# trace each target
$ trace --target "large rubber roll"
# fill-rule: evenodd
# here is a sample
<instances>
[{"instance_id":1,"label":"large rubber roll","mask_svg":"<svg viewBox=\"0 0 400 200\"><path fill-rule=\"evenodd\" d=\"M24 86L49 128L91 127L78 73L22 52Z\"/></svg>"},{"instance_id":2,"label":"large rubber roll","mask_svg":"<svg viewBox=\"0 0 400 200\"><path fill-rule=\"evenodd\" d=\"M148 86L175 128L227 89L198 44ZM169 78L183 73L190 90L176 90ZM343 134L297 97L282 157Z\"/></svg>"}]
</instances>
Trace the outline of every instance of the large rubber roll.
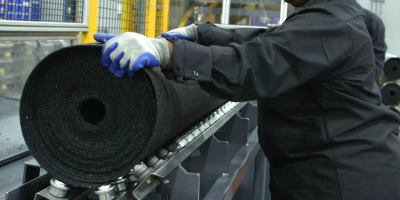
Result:
<instances>
[{"instance_id":1,"label":"large rubber roll","mask_svg":"<svg viewBox=\"0 0 400 200\"><path fill-rule=\"evenodd\" d=\"M212 96L205 92L196 84L189 85L175 83L166 79L158 69L147 69L141 70L132 77L117 78L101 65L100 59L102 46L98 44L88 44L70 47L54 52L41 61L31 73L25 85L21 99L20 110L20 118L23 135L32 154L43 168L56 178L66 183L82 187L94 187L124 175L134 166L156 151L169 143L181 133L209 114L225 102Z\"/></svg>"},{"instance_id":2,"label":"large rubber roll","mask_svg":"<svg viewBox=\"0 0 400 200\"><path fill-rule=\"evenodd\" d=\"M386 54L385 62L383 71L386 77L391 80L395 80L400 79L400 58L391 54Z\"/></svg>"},{"instance_id":3,"label":"large rubber roll","mask_svg":"<svg viewBox=\"0 0 400 200\"><path fill-rule=\"evenodd\" d=\"M382 102L386 105L395 106L399 104L400 102L400 84L396 82L387 82L382 85L381 90L382 98Z\"/></svg>"}]
</instances>

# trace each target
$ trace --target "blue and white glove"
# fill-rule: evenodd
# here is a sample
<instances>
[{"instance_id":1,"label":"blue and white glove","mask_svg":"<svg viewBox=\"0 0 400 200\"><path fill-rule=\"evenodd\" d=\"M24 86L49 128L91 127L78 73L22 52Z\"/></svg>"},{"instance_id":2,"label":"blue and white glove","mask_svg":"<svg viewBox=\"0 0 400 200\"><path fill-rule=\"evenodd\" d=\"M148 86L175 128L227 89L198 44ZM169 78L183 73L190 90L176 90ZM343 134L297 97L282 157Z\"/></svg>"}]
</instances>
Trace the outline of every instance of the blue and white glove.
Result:
<instances>
[{"instance_id":1,"label":"blue and white glove","mask_svg":"<svg viewBox=\"0 0 400 200\"><path fill-rule=\"evenodd\" d=\"M175 37L181 39L197 42L198 36L198 34L196 26L193 24L192 23L191 25L184 27L171 30L167 32L162 33L161 36L164 37Z\"/></svg>"},{"instance_id":2,"label":"blue and white glove","mask_svg":"<svg viewBox=\"0 0 400 200\"><path fill-rule=\"evenodd\" d=\"M94 35L94 39L98 42L104 43L113 38L119 36L119 35L110 34L102 33L97 33Z\"/></svg>"},{"instance_id":3,"label":"blue and white glove","mask_svg":"<svg viewBox=\"0 0 400 200\"><path fill-rule=\"evenodd\" d=\"M129 76L133 76L135 72L144 67L153 67L160 66L163 70L168 66L170 58L169 46L167 40L163 38L159 39L148 38L143 35L131 32L127 32L118 36L109 34L99 33L95 34L94 37L99 42L107 42L103 45L101 62L111 72L117 77L123 77L127 71Z\"/></svg>"}]
</instances>

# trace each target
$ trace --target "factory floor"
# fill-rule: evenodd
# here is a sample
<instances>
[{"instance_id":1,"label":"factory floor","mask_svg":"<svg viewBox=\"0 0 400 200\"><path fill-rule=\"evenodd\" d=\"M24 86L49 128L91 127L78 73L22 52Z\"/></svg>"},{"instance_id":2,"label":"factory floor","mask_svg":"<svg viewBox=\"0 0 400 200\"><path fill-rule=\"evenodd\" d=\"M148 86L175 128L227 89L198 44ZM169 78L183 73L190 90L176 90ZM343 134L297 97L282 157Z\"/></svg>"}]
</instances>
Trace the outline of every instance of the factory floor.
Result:
<instances>
[{"instance_id":1,"label":"factory floor","mask_svg":"<svg viewBox=\"0 0 400 200\"><path fill-rule=\"evenodd\" d=\"M0 162L6 158L22 152L28 150L22 135L19 118L19 100L0 96Z\"/></svg>"},{"instance_id":2,"label":"factory floor","mask_svg":"<svg viewBox=\"0 0 400 200\"><path fill-rule=\"evenodd\" d=\"M23 138L20 126L19 119L19 100L5 97L0 97L0 164L0 200L5 200L5 193L10 191L22 185L24 165L24 163L32 158L32 156L26 157L17 161L13 162L9 164L4 163L5 159L9 158L17 154L28 151L28 149Z\"/></svg>"},{"instance_id":3,"label":"factory floor","mask_svg":"<svg viewBox=\"0 0 400 200\"><path fill-rule=\"evenodd\" d=\"M23 181L24 163L34 158L30 156L14 162L1 167L0 170L0 200L5 200L5 194L21 186ZM46 172L42 169L40 175L44 175Z\"/></svg>"}]
</instances>

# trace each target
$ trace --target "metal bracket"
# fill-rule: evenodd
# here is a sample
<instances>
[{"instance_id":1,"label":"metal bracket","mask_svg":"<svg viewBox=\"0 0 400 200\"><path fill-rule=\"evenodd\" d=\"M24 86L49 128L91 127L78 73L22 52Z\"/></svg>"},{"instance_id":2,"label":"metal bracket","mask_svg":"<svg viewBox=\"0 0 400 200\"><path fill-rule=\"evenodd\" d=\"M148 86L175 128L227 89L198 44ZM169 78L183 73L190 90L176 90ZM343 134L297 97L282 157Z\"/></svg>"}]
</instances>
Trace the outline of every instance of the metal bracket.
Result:
<instances>
[{"instance_id":1,"label":"metal bracket","mask_svg":"<svg viewBox=\"0 0 400 200\"><path fill-rule=\"evenodd\" d=\"M35 195L37 191L40 191L48 186L52 177L51 175L47 174L45 175L40 177L25 184L24 184L20 187L12 191L6 193L5 200L13 200L30 199L34 199Z\"/></svg>"},{"instance_id":2,"label":"metal bracket","mask_svg":"<svg viewBox=\"0 0 400 200\"><path fill-rule=\"evenodd\" d=\"M221 175L215 183L211 189L204 198L204 200L208 200L225 199L223 200L231 199L236 191L253 160L260 148L258 141L257 131L257 127L249 136L247 145L242 146L242 147L232 160L229 165L229 169L228 173Z\"/></svg>"},{"instance_id":3,"label":"metal bracket","mask_svg":"<svg viewBox=\"0 0 400 200\"><path fill-rule=\"evenodd\" d=\"M44 189L37 193L36 194L34 200L84 200L88 199L86 198L90 190L86 189L86 190L83 194L82 192L84 191L76 189L71 189L73 190L69 191L68 196L61 198L56 197L50 194L50 187L48 187Z\"/></svg>"},{"instance_id":4,"label":"metal bracket","mask_svg":"<svg viewBox=\"0 0 400 200\"><path fill-rule=\"evenodd\" d=\"M201 128L204 126L202 125L198 128L206 129L196 138L195 138L183 148L177 152L170 158L165 161L160 167L156 169L140 183L138 185L133 192L133 194L136 198L140 200L142 199L153 190L160 184L159 178L164 178L173 170L183 161L190 155L202 144L210 137L220 128L233 116L248 102L237 103L229 102L213 114L219 118L211 125L207 128ZM207 124L211 122L204 122L201 124Z\"/></svg>"},{"instance_id":5,"label":"metal bracket","mask_svg":"<svg viewBox=\"0 0 400 200\"><path fill-rule=\"evenodd\" d=\"M194 173L186 171L180 164L168 177L174 177L174 181L172 187L173 188L179 188L178 190L174 190L171 194L171 199L176 200L189 200L198 199L199 195L200 187L200 174L198 173Z\"/></svg>"},{"instance_id":6,"label":"metal bracket","mask_svg":"<svg viewBox=\"0 0 400 200\"><path fill-rule=\"evenodd\" d=\"M230 143L239 144L241 145L246 143L249 132L249 119L247 118L243 118L237 114L235 114L215 135L218 139L222 141L226 141Z\"/></svg>"},{"instance_id":7,"label":"metal bracket","mask_svg":"<svg viewBox=\"0 0 400 200\"><path fill-rule=\"evenodd\" d=\"M26 162L25 162L24 166L23 183L24 184L38 177L39 177L40 173L40 168L41 168L37 161L33 158L32 159Z\"/></svg>"},{"instance_id":8,"label":"metal bracket","mask_svg":"<svg viewBox=\"0 0 400 200\"><path fill-rule=\"evenodd\" d=\"M254 128L258 126L258 114L257 101L251 101L244 107L239 111L239 115L243 118L248 118L249 120L249 131L253 130Z\"/></svg>"}]
</instances>

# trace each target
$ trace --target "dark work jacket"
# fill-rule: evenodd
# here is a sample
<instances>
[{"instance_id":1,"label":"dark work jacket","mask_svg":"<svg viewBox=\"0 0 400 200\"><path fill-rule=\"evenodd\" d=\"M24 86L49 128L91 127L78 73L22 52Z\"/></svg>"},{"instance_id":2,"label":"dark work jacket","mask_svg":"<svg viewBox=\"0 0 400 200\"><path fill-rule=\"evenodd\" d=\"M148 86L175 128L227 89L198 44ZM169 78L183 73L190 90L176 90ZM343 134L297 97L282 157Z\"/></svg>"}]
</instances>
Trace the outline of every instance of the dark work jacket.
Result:
<instances>
[{"instance_id":1,"label":"dark work jacket","mask_svg":"<svg viewBox=\"0 0 400 200\"><path fill-rule=\"evenodd\" d=\"M365 22L369 33L372 40L375 58L375 79L377 83L379 83L379 79L383 70L383 68L385 60L385 55L387 48L387 46L385 42L385 27L382 20L375 14L368 10L364 8L363 7L362 12L365 18Z\"/></svg>"},{"instance_id":2,"label":"dark work jacket","mask_svg":"<svg viewBox=\"0 0 400 200\"><path fill-rule=\"evenodd\" d=\"M215 96L234 101L258 100L259 118L259 142L271 165L270 172L271 177L270 188L273 199L286 200L396 200L400 199L400 140L391 132L399 127L400 120L398 115L381 104L380 90L374 80L374 60L372 44L362 16L361 7L352 0L310 0L304 7L293 14L279 27L267 30L263 29L239 29L231 31L225 31L209 23L198 26L199 44L174 38L168 38L173 44L173 70L165 73L167 77L182 82L190 80L198 81L202 88Z\"/></svg>"}]
</instances>

